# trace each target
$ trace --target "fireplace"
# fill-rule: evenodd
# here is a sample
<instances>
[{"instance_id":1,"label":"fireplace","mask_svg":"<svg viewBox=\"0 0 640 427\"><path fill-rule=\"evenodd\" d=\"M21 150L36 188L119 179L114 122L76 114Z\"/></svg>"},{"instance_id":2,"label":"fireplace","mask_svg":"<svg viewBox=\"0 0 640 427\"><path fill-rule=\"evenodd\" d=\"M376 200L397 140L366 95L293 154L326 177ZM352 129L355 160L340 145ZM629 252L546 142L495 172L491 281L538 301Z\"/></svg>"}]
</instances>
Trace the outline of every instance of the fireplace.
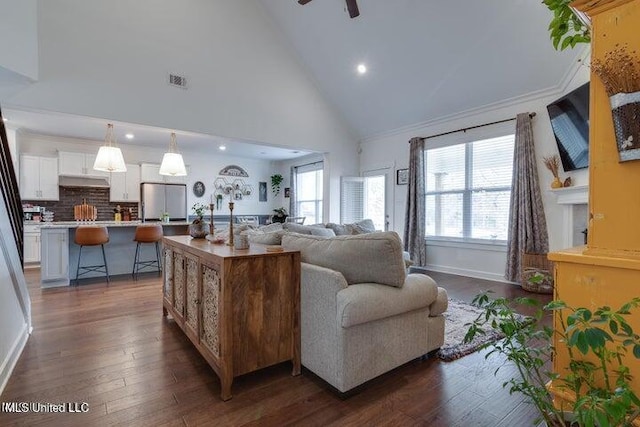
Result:
<instances>
[{"instance_id":1,"label":"fireplace","mask_svg":"<svg viewBox=\"0 0 640 427\"><path fill-rule=\"evenodd\" d=\"M588 186L579 186L569 187L553 190L551 191L556 195L558 204L563 206L563 223L562 248L568 248L585 244L585 231L588 227Z\"/></svg>"}]
</instances>

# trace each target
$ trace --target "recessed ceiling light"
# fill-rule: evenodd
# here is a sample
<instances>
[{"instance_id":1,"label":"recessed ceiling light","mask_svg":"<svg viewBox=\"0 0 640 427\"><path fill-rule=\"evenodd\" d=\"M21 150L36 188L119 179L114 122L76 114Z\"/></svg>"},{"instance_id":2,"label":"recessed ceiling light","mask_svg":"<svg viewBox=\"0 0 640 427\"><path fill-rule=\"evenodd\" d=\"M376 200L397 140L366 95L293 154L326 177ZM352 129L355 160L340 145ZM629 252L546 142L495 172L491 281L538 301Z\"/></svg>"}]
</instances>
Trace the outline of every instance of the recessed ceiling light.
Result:
<instances>
[{"instance_id":1,"label":"recessed ceiling light","mask_svg":"<svg viewBox=\"0 0 640 427\"><path fill-rule=\"evenodd\" d=\"M224 145L220 145L219 148L219 150L223 151L226 150L226 146Z\"/></svg>"},{"instance_id":2,"label":"recessed ceiling light","mask_svg":"<svg viewBox=\"0 0 640 427\"><path fill-rule=\"evenodd\" d=\"M3 117L3 121L6 122L8 122L8 119L5 117Z\"/></svg>"},{"instance_id":3,"label":"recessed ceiling light","mask_svg":"<svg viewBox=\"0 0 640 427\"><path fill-rule=\"evenodd\" d=\"M126 139L130 140L134 139L135 135L131 133L126 133L128 134L125 134Z\"/></svg>"},{"instance_id":4,"label":"recessed ceiling light","mask_svg":"<svg viewBox=\"0 0 640 427\"><path fill-rule=\"evenodd\" d=\"M261 151L260 153L261 155L265 155L267 153L265 151Z\"/></svg>"},{"instance_id":5,"label":"recessed ceiling light","mask_svg":"<svg viewBox=\"0 0 640 427\"><path fill-rule=\"evenodd\" d=\"M357 65L357 72L362 75L363 73L364 75L367 71L367 69L366 65L361 63L362 64Z\"/></svg>"},{"instance_id":6,"label":"recessed ceiling light","mask_svg":"<svg viewBox=\"0 0 640 427\"><path fill-rule=\"evenodd\" d=\"M293 152L292 150L292 153L297 154L300 152L298 150L294 150Z\"/></svg>"}]
</instances>

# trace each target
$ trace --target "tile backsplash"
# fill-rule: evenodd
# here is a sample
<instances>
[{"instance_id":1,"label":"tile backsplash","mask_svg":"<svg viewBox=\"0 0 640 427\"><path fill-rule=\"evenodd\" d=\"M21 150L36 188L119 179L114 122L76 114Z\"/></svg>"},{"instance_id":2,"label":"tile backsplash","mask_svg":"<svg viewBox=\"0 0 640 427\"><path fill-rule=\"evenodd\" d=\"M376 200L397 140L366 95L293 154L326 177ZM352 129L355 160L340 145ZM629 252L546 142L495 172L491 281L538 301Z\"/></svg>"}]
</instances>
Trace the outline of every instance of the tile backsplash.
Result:
<instances>
[{"instance_id":1,"label":"tile backsplash","mask_svg":"<svg viewBox=\"0 0 640 427\"><path fill-rule=\"evenodd\" d=\"M22 200L23 203L29 203L43 207L48 211L54 211L54 221L74 221L74 215L73 207L82 203L85 198L88 204L96 206L98 214L97 220L114 220L114 210L118 204L124 209L130 207L133 213L131 220L138 220L138 203L114 202L109 202L110 192L109 188L69 187L59 187L59 201L54 201Z\"/></svg>"}]
</instances>

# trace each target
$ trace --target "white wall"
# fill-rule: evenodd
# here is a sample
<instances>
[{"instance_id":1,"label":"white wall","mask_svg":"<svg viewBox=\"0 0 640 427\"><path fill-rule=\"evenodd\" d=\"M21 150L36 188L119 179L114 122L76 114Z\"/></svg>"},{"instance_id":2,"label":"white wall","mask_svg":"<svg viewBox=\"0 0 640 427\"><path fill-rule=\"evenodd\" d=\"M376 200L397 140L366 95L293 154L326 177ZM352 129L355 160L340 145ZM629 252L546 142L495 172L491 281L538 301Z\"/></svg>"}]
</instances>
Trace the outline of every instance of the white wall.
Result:
<instances>
[{"instance_id":1,"label":"white wall","mask_svg":"<svg viewBox=\"0 0 640 427\"><path fill-rule=\"evenodd\" d=\"M34 80L38 79L37 0L0 0L0 41L0 67L1 67Z\"/></svg>"},{"instance_id":2,"label":"white wall","mask_svg":"<svg viewBox=\"0 0 640 427\"><path fill-rule=\"evenodd\" d=\"M167 0L119 0L104 2L77 0L50 0L39 2L40 80L8 101L10 106L61 112L247 140L320 151L332 151L344 145L357 145L356 139L320 93L313 81L296 59L292 49L258 2L230 0L185 0L178 3ZM167 83L168 72L187 76L188 90L170 87ZM350 161L357 163L355 153Z\"/></svg>"},{"instance_id":3,"label":"white wall","mask_svg":"<svg viewBox=\"0 0 640 427\"><path fill-rule=\"evenodd\" d=\"M181 150L186 165L191 166L187 180L187 207L190 214L192 205L197 202L209 204L214 181L218 176L218 172L224 167L231 164L240 166L248 172L249 178L241 178L248 184L252 184L254 191L253 195L235 203L234 214L261 214L270 215L273 208L280 206L269 191L267 202L258 202L258 182L265 181L270 187L270 176L278 171L271 161L228 156L220 153L216 147L204 148L197 152ZM58 151L97 153L99 147L103 142L20 133L19 137L20 154L29 153L41 155L56 156ZM164 153L164 149L139 146L131 144L120 144L126 163L137 164L143 162L160 164ZM197 198L192 191L192 186L197 181L202 181L207 189L203 198ZM224 209L213 214L225 215L229 214L228 199L224 199Z\"/></svg>"},{"instance_id":4,"label":"white wall","mask_svg":"<svg viewBox=\"0 0 640 427\"><path fill-rule=\"evenodd\" d=\"M580 65L574 77L555 92L542 95L524 97L518 101L513 101L503 105L459 115L458 117L422 125L418 125L383 136L361 142L360 171L372 169L380 165L393 164L396 169L407 168L409 156L409 139L416 136L428 136L513 117L522 112L533 112L537 114L533 121L536 155L538 162L538 171L549 235L550 250L561 249L563 210L556 202L554 195L549 191L552 178L551 174L542 164L542 157L558 153L546 107L549 103L589 80L588 68ZM427 248L428 267L436 270L495 280L503 280L506 258L505 249L487 245L468 245L464 247L448 244L439 245L429 244ZM393 185L393 222L390 228L403 235L407 186ZM563 178L571 175L574 185L588 185L588 169L560 174Z\"/></svg>"}]
</instances>

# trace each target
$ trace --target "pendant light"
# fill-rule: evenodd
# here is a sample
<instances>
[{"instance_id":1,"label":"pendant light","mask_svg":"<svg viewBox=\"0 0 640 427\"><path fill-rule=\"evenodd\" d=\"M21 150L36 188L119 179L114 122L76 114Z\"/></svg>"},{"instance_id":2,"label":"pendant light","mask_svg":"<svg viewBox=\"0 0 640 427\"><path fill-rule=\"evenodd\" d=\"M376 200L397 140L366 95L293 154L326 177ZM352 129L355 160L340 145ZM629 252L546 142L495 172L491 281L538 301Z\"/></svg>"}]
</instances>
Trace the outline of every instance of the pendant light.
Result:
<instances>
[{"instance_id":1,"label":"pendant light","mask_svg":"<svg viewBox=\"0 0 640 427\"><path fill-rule=\"evenodd\" d=\"M107 124L107 132L105 138L105 145L101 146L99 150L95 161L93 167L94 170L109 172L125 172L127 171L123 156L120 148L116 146L115 138L113 132L113 124Z\"/></svg>"},{"instance_id":2,"label":"pendant light","mask_svg":"<svg viewBox=\"0 0 640 427\"><path fill-rule=\"evenodd\" d=\"M160 175L179 176L187 176L186 170L182 156L177 150L176 134L172 131L171 136L169 150L163 157L159 172Z\"/></svg>"}]
</instances>

